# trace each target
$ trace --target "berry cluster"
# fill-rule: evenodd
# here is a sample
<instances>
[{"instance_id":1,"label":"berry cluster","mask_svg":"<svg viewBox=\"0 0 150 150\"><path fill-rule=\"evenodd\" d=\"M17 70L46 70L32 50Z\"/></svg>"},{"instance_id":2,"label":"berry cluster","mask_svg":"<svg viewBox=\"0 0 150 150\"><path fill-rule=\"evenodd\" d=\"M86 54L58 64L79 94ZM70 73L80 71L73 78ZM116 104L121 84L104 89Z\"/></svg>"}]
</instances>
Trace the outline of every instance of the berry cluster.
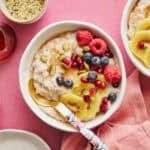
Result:
<instances>
[{"instance_id":1,"label":"berry cluster","mask_svg":"<svg viewBox=\"0 0 150 150\"><path fill-rule=\"evenodd\" d=\"M85 76L80 78L81 83L91 83L95 86L93 88L89 89L88 94L83 96L84 100L87 104L91 102L91 98L90 97L96 94L99 89L105 90L104 89L106 88L106 83L98 79L98 74L103 74L105 78L106 81L114 87L118 87L121 79L121 73L120 68L113 64L110 64L110 58L113 58L113 55L108 47L107 43L101 38L94 38L94 36L90 31L86 30L80 30L76 32L76 38L78 42L78 45L83 48L83 55L81 56L73 52L70 57L66 57L62 59L62 63L69 69L70 68L76 69L80 71L83 70L87 70L88 73L86 77ZM117 96L116 97L116 93L111 93L107 96L109 97L105 97L102 99L102 103L100 107L101 112L105 113L107 111L109 102L111 103L115 101ZM63 77L57 77L56 80L59 86L63 85L68 88L71 88L73 85L73 81L68 79L69 80L64 80ZM86 47L85 52L83 47Z\"/></svg>"}]
</instances>

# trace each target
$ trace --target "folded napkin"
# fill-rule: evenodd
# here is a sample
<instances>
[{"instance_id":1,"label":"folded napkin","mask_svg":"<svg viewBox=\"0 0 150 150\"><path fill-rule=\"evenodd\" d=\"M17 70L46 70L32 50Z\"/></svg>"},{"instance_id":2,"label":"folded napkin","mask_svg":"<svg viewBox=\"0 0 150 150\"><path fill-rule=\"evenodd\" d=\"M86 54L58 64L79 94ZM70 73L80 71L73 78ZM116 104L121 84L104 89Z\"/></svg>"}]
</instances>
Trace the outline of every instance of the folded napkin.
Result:
<instances>
[{"instance_id":1,"label":"folded napkin","mask_svg":"<svg viewBox=\"0 0 150 150\"><path fill-rule=\"evenodd\" d=\"M128 78L127 83L127 87L126 92L123 103L122 104L119 110L107 121L102 125L95 129L95 133L106 143L111 150L150 150L150 96L150 78L148 78L142 75L137 71L135 70ZM76 133L72 134L65 134L62 143L61 150L91 150L91 146L87 142L80 134Z\"/></svg>"}]
</instances>

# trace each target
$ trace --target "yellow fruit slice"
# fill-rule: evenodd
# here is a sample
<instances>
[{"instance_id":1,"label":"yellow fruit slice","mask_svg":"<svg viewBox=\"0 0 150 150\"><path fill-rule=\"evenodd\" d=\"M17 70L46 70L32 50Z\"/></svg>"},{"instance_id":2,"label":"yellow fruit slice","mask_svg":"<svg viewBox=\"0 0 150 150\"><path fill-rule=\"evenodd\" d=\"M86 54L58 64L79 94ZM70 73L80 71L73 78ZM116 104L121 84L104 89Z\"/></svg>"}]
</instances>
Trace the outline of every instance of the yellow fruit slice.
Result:
<instances>
[{"instance_id":1,"label":"yellow fruit slice","mask_svg":"<svg viewBox=\"0 0 150 150\"><path fill-rule=\"evenodd\" d=\"M144 58L144 62L146 66L146 67L150 68L150 45L149 45L145 53Z\"/></svg>"},{"instance_id":2,"label":"yellow fruit slice","mask_svg":"<svg viewBox=\"0 0 150 150\"><path fill-rule=\"evenodd\" d=\"M137 46L140 41L150 41L150 31L140 31L136 33L132 40L131 40L129 44L130 46L130 48L134 55L142 61L144 62L145 52L146 52L146 48L142 49L138 49L138 46Z\"/></svg>"},{"instance_id":3,"label":"yellow fruit slice","mask_svg":"<svg viewBox=\"0 0 150 150\"><path fill-rule=\"evenodd\" d=\"M38 94L36 94L34 86L34 81L35 80L31 79L29 81L29 90L32 97L38 105L46 107L51 106L56 106L59 102L47 100L45 98Z\"/></svg>"},{"instance_id":4,"label":"yellow fruit slice","mask_svg":"<svg viewBox=\"0 0 150 150\"><path fill-rule=\"evenodd\" d=\"M79 109L87 109L87 103L85 103L82 97L76 95L70 94L64 94L60 96L60 102L64 103L65 105L69 104L67 105L75 106Z\"/></svg>"},{"instance_id":5,"label":"yellow fruit slice","mask_svg":"<svg viewBox=\"0 0 150 150\"><path fill-rule=\"evenodd\" d=\"M103 95L97 94L95 96L91 97L92 100L90 106L87 110L81 110L77 113L76 114L77 118L81 120L82 121L90 120L94 118L95 118L96 114L98 113L100 109L99 110L100 107L102 96Z\"/></svg>"},{"instance_id":6,"label":"yellow fruit slice","mask_svg":"<svg viewBox=\"0 0 150 150\"><path fill-rule=\"evenodd\" d=\"M137 26L136 32L142 31L145 30L150 30L150 18L145 18L147 19L142 20L138 27Z\"/></svg>"}]
</instances>

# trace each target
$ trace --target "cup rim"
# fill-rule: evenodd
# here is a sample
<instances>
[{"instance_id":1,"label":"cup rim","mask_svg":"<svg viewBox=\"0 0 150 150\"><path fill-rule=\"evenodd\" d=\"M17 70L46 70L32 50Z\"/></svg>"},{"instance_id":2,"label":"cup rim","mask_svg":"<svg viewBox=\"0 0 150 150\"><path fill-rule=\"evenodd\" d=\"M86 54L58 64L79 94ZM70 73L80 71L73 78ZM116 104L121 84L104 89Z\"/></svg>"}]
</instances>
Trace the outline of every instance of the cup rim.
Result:
<instances>
[{"instance_id":1,"label":"cup rim","mask_svg":"<svg viewBox=\"0 0 150 150\"><path fill-rule=\"evenodd\" d=\"M19 24L29 24L33 23L37 21L43 16L47 9L48 5L48 0L45 0L45 3L43 9L39 15L35 17L34 17L30 20L21 20L17 19L11 15L10 14L7 8L8 7L3 6L6 4L4 4L5 2L4 1L0 3L0 10L5 17L11 21Z\"/></svg>"},{"instance_id":2,"label":"cup rim","mask_svg":"<svg viewBox=\"0 0 150 150\"><path fill-rule=\"evenodd\" d=\"M150 77L150 69L149 69L142 64L142 62L135 57L137 56L134 56L134 55L131 51L129 47L129 41L127 35L127 24L128 20L127 22L130 13L133 7L134 7L138 0L128 0L123 11L121 22L120 30L121 32L121 36L125 50L127 54L131 61L138 70L145 75L149 77Z\"/></svg>"},{"instance_id":3,"label":"cup rim","mask_svg":"<svg viewBox=\"0 0 150 150\"><path fill-rule=\"evenodd\" d=\"M126 73L125 69L124 64L121 53L117 45L113 39L106 33L100 28L90 23L86 22L79 21L65 20L67 21L62 21L51 24L42 29L40 32L36 34L34 38L31 40L24 53L22 56L19 67L19 83L22 95L23 95L24 100L29 107L34 113L35 115L47 124L57 129L69 132L77 132L77 130L73 129L74 128L68 126L63 123L64 125L57 124L58 122L53 120L50 116L49 116L45 114L45 115L37 111L38 107L37 109L38 105L36 108L31 107L31 106L30 102L26 99L26 95L23 91L23 87L24 87L22 80L22 70L23 64L26 58L26 54L30 49L30 48L36 39L38 38L48 30L51 28L55 27L55 26L67 24L71 24L79 26L86 26L87 28L94 29L107 39L113 46L118 57L119 64L122 72L122 74L121 89L119 94L118 101L115 106L113 110L112 109L110 114L106 113L104 116L106 117L102 117L98 122L92 120L91 123L92 121L94 122L90 124L92 125L87 125L86 127L91 129L101 124L109 118L117 111L120 106L122 102L126 87ZM51 118L52 119L51 122L46 119ZM47 116L49 117L47 118L46 116Z\"/></svg>"}]
</instances>

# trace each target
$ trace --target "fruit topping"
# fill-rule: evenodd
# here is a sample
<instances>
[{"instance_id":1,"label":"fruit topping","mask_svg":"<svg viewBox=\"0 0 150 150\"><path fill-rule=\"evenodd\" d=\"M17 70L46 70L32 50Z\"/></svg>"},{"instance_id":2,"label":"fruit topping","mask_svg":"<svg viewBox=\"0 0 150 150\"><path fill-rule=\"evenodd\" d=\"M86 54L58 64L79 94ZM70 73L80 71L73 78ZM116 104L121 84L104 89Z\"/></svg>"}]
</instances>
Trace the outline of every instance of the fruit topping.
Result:
<instances>
[{"instance_id":1,"label":"fruit topping","mask_svg":"<svg viewBox=\"0 0 150 150\"><path fill-rule=\"evenodd\" d=\"M90 70L95 71L97 71L97 68L99 67L92 65L90 66Z\"/></svg>"},{"instance_id":2,"label":"fruit topping","mask_svg":"<svg viewBox=\"0 0 150 150\"><path fill-rule=\"evenodd\" d=\"M93 54L89 52L86 52L83 57L83 60L88 63L90 63L93 56Z\"/></svg>"},{"instance_id":3,"label":"fruit topping","mask_svg":"<svg viewBox=\"0 0 150 150\"><path fill-rule=\"evenodd\" d=\"M106 66L104 70L104 75L107 82L113 84L118 83L121 79L121 73L120 68L112 64L110 64Z\"/></svg>"},{"instance_id":4,"label":"fruit topping","mask_svg":"<svg viewBox=\"0 0 150 150\"><path fill-rule=\"evenodd\" d=\"M114 102L116 100L117 96L117 94L113 92L112 92L108 95L108 99L110 102Z\"/></svg>"},{"instance_id":5,"label":"fruit topping","mask_svg":"<svg viewBox=\"0 0 150 150\"><path fill-rule=\"evenodd\" d=\"M73 85L73 81L71 79L68 79L64 80L64 86L68 88L71 88Z\"/></svg>"},{"instance_id":6,"label":"fruit topping","mask_svg":"<svg viewBox=\"0 0 150 150\"><path fill-rule=\"evenodd\" d=\"M87 77L89 81L93 81L97 79L97 72L95 71L89 71L88 73L88 77Z\"/></svg>"},{"instance_id":7,"label":"fruit topping","mask_svg":"<svg viewBox=\"0 0 150 150\"><path fill-rule=\"evenodd\" d=\"M83 60L79 57L77 57L77 62L79 65L83 64Z\"/></svg>"},{"instance_id":8,"label":"fruit topping","mask_svg":"<svg viewBox=\"0 0 150 150\"><path fill-rule=\"evenodd\" d=\"M104 40L97 38L98 39L93 39L90 44L91 52L96 55L102 56L105 52L107 48L107 46Z\"/></svg>"},{"instance_id":9,"label":"fruit topping","mask_svg":"<svg viewBox=\"0 0 150 150\"><path fill-rule=\"evenodd\" d=\"M145 44L144 41L140 41L137 45L137 47L140 51L140 49L144 49L145 48Z\"/></svg>"},{"instance_id":10,"label":"fruit topping","mask_svg":"<svg viewBox=\"0 0 150 150\"><path fill-rule=\"evenodd\" d=\"M107 97L105 97L102 99L102 103L100 107L100 110L102 113L106 113L108 109L108 101Z\"/></svg>"},{"instance_id":11,"label":"fruit topping","mask_svg":"<svg viewBox=\"0 0 150 150\"><path fill-rule=\"evenodd\" d=\"M99 80L95 80L94 83L96 87L100 87L101 85L101 81Z\"/></svg>"},{"instance_id":12,"label":"fruit topping","mask_svg":"<svg viewBox=\"0 0 150 150\"><path fill-rule=\"evenodd\" d=\"M81 77L80 80L82 83L88 83L89 82L87 78L85 77Z\"/></svg>"},{"instance_id":13,"label":"fruit topping","mask_svg":"<svg viewBox=\"0 0 150 150\"><path fill-rule=\"evenodd\" d=\"M64 84L64 78L62 77L57 77L56 80L57 84L60 86Z\"/></svg>"},{"instance_id":14,"label":"fruit topping","mask_svg":"<svg viewBox=\"0 0 150 150\"><path fill-rule=\"evenodd\" d=\"M77 54L73 53L72 52L71 59L74 63L75 62L77 58Z\"/></svg>"},{"instance_id":15,"label":"fruit topping","mask_svg":"<svg viewBox=\"0 0 150 150\"><path fill-rule=\"evenodd\" d=\"M91 101L90 96L86 95L83 97L85 102L87 103L91 103Z\"/></svg>"},{"instance_id":16,"label":"fruit topping","mask_svg":"<svg viewBox=\"0 0 150 150\"><path fill-rule=\"evenodd\" d=\"M13 29L8 25L4 23L0 22L0 61L3 61L9 57L14 50L16 45L17 40L16 35Z\"/></svg>"},{"instance_id":17,"label":"fruit topping","mask_svg":"<svg viewBox=\"0 0 150 150\"><path fill-rule=\"evenodd\" d=\"M91 32L90 32L87 30L79 30L78 32L77 30L76 37L78 42L80 46L84 46L89 44L91 41L93 37L92 36Z\"/></svg>"},{"instance_id":18,"label":"fruit topping","mask_svg":"<svg viewBox=\"0 0 150 150\"><path fill-rule=\"evenodd\" d=\"M103 56L101 59L101 65L104 66L108 65L109 63L109 58L107 56Z\"/></svg>"},{"instance_id":19,"label":"fruit topping","mask_svg":"<svg viewBox=\"0 0 150 150\"><path fill-rule=\"evenodd\" d=\"M92 96L96 94L97 92L97 88L93 87L95 88L91 88L89 91L90 96Z\"/></svg>"},{"instance_id":20,"label":"fruit topping","mask_svg":"<svg viewBox=\"0 0 150 150\"><path fill-rule=\"evenodd\" d=\"M84 68L84 64L80 64L79 69L79 70L83 70Z\"/></svg>"},{"instance_id":21,"label":"fruit topping","mask_svg":"<svg viewBox=\"0 0 150 150\"><path fill-rule=\"evenodd\" d=\"M106 88L106 84L104 82L100 82L102 83L98 86L102 89L105 89Z\"/></svg>"},{"instance_id":22,"label":"fruit topping","mask_svg":"<svg viewBox=\"0 0 150 150\"><path fill-rule=\"evenodd\" d=\"M63 61L64 64L69 67L71 63L70 59L68 58L64 58Z\"/></svg>"},{"instance_id":23,"label":"fruit topping","mask_svg":"<svg viewBox=\"0 0 150 150\"><path fill-rule=\"evenodd\" d=\"M103 71L103 67L99 66L97 69L98 74L99 73L102 73Z\"/></svg>"},{"instance_id":24,"label":"fruit topping","mask_svg":"<svg viewBox=\"0 0 150 150\"><path fill-rule=\"evenodd\" d=\"M73 62L71 65L72 68L77 68L78 66L77 62Z\"/></svg>"},{"instance_id":25,"label":"fruit topping","mask_svg":"<svg viewBox=\"0 0 150 150\"><path fill-rule=\"evenodd\" d=\"M108 98L107 97L103 97L102 99L102 103L105 104L109 103L108 102Z\"/></svg>"},{"instance_id":26,"label":"fruit topping","mask_svg":"<svg viewBox=\"0 0 150 150\"><path fill-rule=\"evenodd\" d=\"M101 58L97 56L94 56L91 61L91 64L97 66L101 64Z\"/></svg>"}]
</instances>

